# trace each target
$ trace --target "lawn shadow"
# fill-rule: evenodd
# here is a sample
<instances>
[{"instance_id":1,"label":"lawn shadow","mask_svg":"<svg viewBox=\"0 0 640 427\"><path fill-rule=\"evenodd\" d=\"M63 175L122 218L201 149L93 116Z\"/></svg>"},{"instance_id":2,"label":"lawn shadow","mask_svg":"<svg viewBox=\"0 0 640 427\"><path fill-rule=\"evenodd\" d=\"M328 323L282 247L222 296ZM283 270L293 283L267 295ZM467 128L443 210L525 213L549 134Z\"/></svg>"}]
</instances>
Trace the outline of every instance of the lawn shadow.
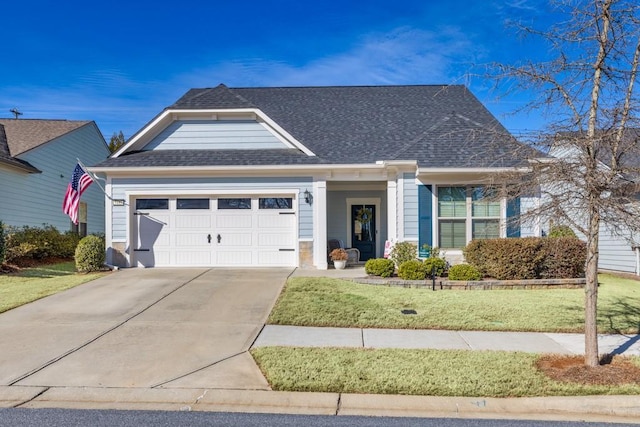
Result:
<instances>
[{"instance_id":1,"label":"lawn shadow","mask_svg":"<svg viewBox=\"0 0 640 427\"><path fill-rule=\"evenodd\" d=\"M634 299L623 299L619 298L600 308L598 317L606 319L609 325L609 331L613 333L622 334L640 334L640 300Z\"/></svg>"},{"instance_id":2,"label":"lawn shadow","mask_svg":"<svg viewBox=\"0 0 640 427\"><path fill-rule=\"evenodd\" d=\"M73 275L74 272L62 270L43 267L37 268L32 268L26 269L14 275L19 277L36 278L51 278L56 277Z\"/></svg>"}]
</instances>

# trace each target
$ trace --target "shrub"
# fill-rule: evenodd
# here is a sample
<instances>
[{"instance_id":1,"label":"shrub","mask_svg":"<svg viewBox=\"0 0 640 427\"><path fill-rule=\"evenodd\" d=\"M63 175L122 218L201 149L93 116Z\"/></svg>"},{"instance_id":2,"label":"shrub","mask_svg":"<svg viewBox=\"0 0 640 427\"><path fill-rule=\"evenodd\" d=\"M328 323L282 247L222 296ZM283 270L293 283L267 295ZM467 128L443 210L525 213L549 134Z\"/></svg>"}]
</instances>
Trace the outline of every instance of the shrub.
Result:
<instances>
[{"instance_id":1,"label":"shrub","mask_svg":"<svg viewBox=\"0 0 640 427\"><path fill-rule=\"evenodd\" d=\"M473 281L482 279L482 273L477 269L471 265L467 264L459 264L453 266L449 268L448 272L448 276L449 280Z\"/></svg>"},{"instance_id":2,"label":"shrub","mask_svg":"<svg viewBox=\"0 0 640 427\"><path fill-rule=\"evenodd\" d=\"M5 236L4 225L2 221L0 221L0 265L4 263L5 257L5 250L6 246L5 245Z\"/></svg>"},{"instance_id":3,"label":"shrub","mask_svg":"<svg viewBox=\"0 0 640 427\"><path fill-rule=\"evenodd\" d=\"M551 227L549 232L548 237L554 238L561 237L571 237L575 238L577 237L575 233L569 226L563 225L555 225Z\"/></svg>"},{"instance_id":4,"label":"shrub","mask_svg":"<svg viewBox=\"0 0 640 427\"><path fill-rule=\"evenodd\" d=\"M75 252L75 249L80 238L76 233L68 232L61 234L55 227L45 224L42 228L26 226L20 227L8 227L6 234L6 261L11 261L18 258L24 258L41 259L49 257L72 258Z\"/></svg>"},{"instance_id":5,"label":"shrub","mask_svg":"<svg viewBox=\"0 0 640 427\"><path fill-rule=\"evenodd\" d=\"M398 269L398 276L405 280L424 280L427 274L426 266L422 261L415 259L403 262Z\"/></svg>"},{"instance_id":6,"label":"shrub","mask_svg":"<svg viewBox=\"0 0 640 427\"><path fill-rule=\"evenodd\" d=\"M395 270L395 265L393 261L389 259L383 258L378 258L376 259L369 259L365 264L365 272L369 275L373 275L383 277L391 277Z\"/></svg>"},{"instance_id":7,"label":"shrub","mask_svg":"<svg viewBox=\"0 0 640 427\"><path fill-rule=\"evenodd\" d=\"M582 277L584 273L584 265L586 253L586 245L577 238L557 238L553 239L528 237L530 238L489 239L481 241L472 241L464 250L465 259L469 264L474 266L483 274L500 280L519 279L555 278L565 278Z\"/></svg>"},{"instance_id":8,"label":"shrub","mask_svg":"<svg viewBox=\"0 0 640 427\"><path fill-rule=\"evenodd\" d=\"M390 255L390 259L394 262L396 266L400 266L405 262L417 259L417 245L413 243L406 241L395 243L392 249Z\"/></svg>"},{"instance_id":9,"label":"shrub","mask_svg":"<svg viewBox=\"0 0 640 427\"><path fill-rule=\"evenodd\" d=\"M431 257L424 260L423 264L427 275L430 276L433 274L436 276L443 276L447 266L447 264L445 260L441 258L435 257Z\"/></svg>"},{"instance_id":10,"label":"shrub","mask_svg":"<svg viewBox=\"0 0 640 427\"><path fill-rule=\"evenodd\" d=\"M76 269L80 272L91 272L100 270L105 261L105 243L99 236L91 235L81 239L75 251Z\"/></svg>"}]
</instances>

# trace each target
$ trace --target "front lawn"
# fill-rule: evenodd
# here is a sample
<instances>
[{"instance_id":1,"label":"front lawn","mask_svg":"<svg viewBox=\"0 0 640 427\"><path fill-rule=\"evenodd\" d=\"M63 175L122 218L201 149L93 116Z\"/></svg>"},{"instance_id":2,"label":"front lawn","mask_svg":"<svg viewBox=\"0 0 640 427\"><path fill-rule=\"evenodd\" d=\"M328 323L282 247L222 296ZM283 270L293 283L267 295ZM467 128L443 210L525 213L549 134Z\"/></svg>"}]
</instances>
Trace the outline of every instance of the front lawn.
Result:
<instances>
[{"instance_id":1,"label":"front lawn","mask_svg":"<svg viewBox=\"0 0 640 427\"><path fill-rule=\"evenodd\" d=\"M338 279L297 277L290 279L269 318L271 324L337 327L469 330L502 331L577 332L584 331L584 291L579 289L463 291L438 290L388 287L359 284ZM600 275L598 328L600 333L640 333L640 282L607 275ZM402 310L413 310L418 314L403 314Z\"/></svg>"},{"instance_id":2,"label":"front lawn","mask_svg":"<svg viewBox=\"0 0 640 427\"><path fill-rule=\"evenodd\" d=\"M608 394L613 395L623 395L640 394L640 383L615 385L586 385L555 381L543 374L535 365L541 355L518 352L469 351L461 350L409 350L262 347L253 349L251 353L274 390L379 394L486 397L567 396ZM625 359L640 367L640 358L634 357Z\"/></svg>"},{"instance_id":3,"label":"front lawn","mask_svg":"<svg viewBox=\"0 0 640 427\"><path fill-rule=\"evenodd\" d=\"M90 281L103 276L108 273L76 274L75 269L75 263L72 261L22 269L17 273L0 275L0 313L30 302Z\"/></svg>"}]
</instances>

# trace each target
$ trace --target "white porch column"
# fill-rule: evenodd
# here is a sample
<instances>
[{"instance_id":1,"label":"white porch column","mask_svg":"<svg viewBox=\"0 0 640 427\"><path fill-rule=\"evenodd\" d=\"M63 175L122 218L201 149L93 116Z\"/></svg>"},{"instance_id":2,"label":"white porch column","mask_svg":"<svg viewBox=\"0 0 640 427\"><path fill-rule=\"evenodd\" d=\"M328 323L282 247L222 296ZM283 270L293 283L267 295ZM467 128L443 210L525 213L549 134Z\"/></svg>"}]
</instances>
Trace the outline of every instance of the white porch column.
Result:
<instances>
[{"instance_id":1,"label":"white porch column","mask_svg":"<svg viewBox=\"0 0 640 427\"><path fill-rule=\"evenodd\" d=\"M397 181L394 179L389 179L387 182L387 240L398 240L398 231L397 222L398 208Z\"/></svg>"},{"instance_id":2,"label":"white porch column","mask_svg":"<svg viewBox=\"0 0 640 427\"><path fill-rule=\"evenodd\" d=\"M313 249L313 254L314 264L317 269L326 270L328 269L326 249L327 241L327 187L326 180L314 180L313 187L313 236L314 240Z\"/></svg>"}]
</instances>

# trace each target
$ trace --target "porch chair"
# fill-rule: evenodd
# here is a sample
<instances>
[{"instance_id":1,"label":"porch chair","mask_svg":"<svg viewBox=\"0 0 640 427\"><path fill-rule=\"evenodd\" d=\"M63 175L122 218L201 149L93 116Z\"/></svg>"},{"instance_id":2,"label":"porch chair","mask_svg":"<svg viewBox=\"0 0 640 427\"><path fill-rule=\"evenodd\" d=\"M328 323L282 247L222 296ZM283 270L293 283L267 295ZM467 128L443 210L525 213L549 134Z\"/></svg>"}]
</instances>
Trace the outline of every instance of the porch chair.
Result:
<instances>
[{"instance_id":1,"label":"porch chair","mask_svg":"<svg viewBox=\"0 0 640 427\"><path fill-rule=\"evenodd\" d=\"M346 248L342 240L338 239L329 239L327 245L328 248L327 253L328 256L334 249L342 248L347 252L348 256L348 264L358 264L360 261L360 251L356 248ZM328 257L328 258L330 262L330 257Z\"/></svg>"}]
</instances>

